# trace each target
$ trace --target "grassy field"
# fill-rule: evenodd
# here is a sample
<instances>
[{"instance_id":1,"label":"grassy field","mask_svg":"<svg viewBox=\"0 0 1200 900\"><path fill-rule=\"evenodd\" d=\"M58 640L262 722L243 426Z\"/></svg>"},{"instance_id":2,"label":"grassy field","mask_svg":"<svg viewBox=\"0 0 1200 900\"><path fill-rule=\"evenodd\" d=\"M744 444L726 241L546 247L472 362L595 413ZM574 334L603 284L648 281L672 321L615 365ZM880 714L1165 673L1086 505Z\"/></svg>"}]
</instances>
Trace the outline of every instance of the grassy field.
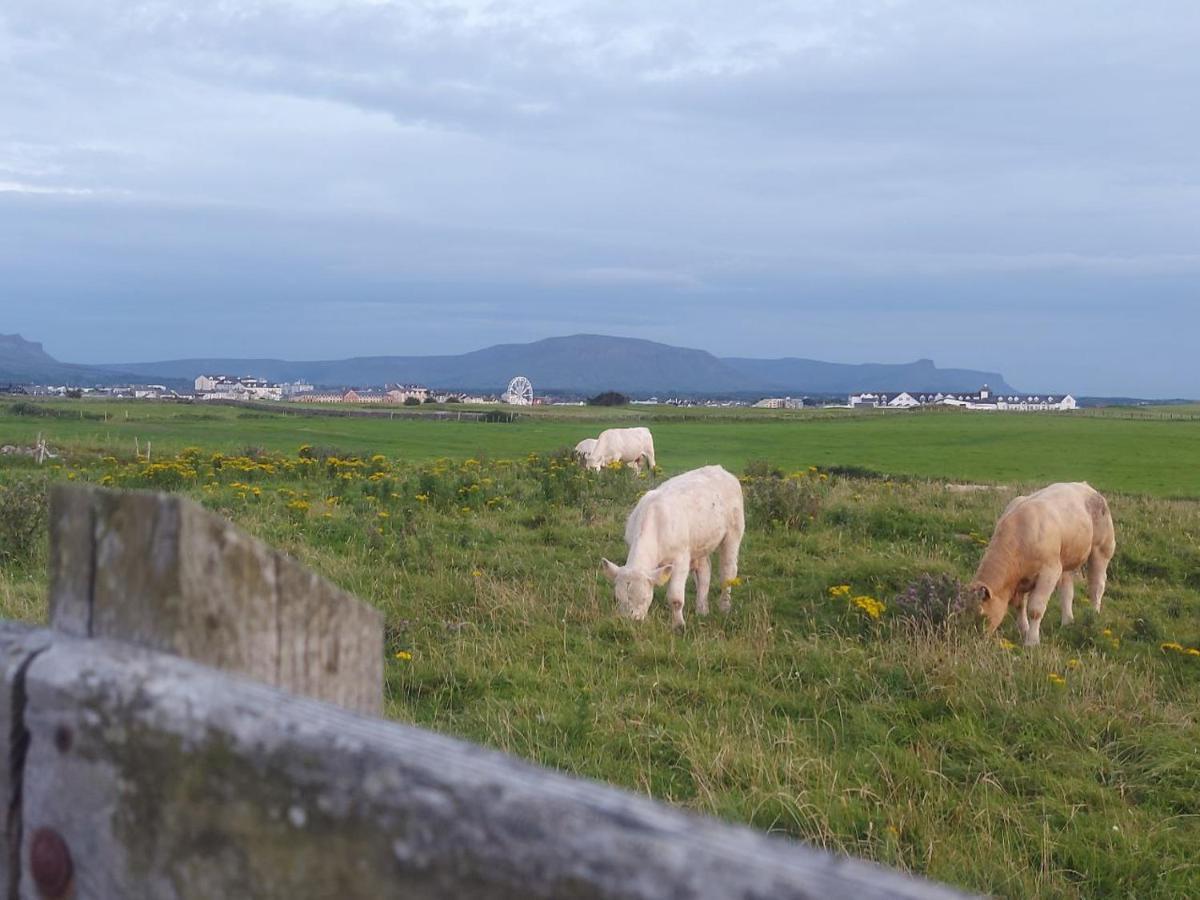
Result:
<instances>
[{"instance_id":1,"label":"grassy field","mask_svg":"<svg viewBox=\"0 0 1200 900\"><path fill-rule=\"evenodd\" d=\"M651 424L661 464L668 474L713 462L738 470L753 458L765 458L786 469L810 465L853 467L934 479L1001 483L1087 480L1100 489L1143 493L1164 497L1200 497L1200 418L1174 419L1181 407L1133 410L1138 418L1119 418L1123 410L1106 410L1097 415L990 414L949 411L850 414L844 411L705 410L638 408L600 412L585 407L535 410L511 424L375 418L338 418L280 415L223 406L198 407L169 404L67 402L33 407L47 415L14 415L12 404L0 408L0 443L29 445L40 432L51 442L118 456L151 446L169 454L192 444L232 453L251 446L288 453L304 442L369 455L375 452L414 462L442 457L516 457L570 445L611 425Z\"/></svg>"},{"instance_id":2,"label":"grassy field","mask_svg":"<svg viewBox=\"0 0 1200 900\"><path fill-rule=\"evenodd\" d=\"M0 443L28 444L39 430L63 456L39 468L28 456L0 457L0 614L32 620L44 618L45 547L39 532L41 487L48 478L180 490L285 549L383 610L387 623L388 715L507 750L542 763L976 890L1009 897L1200 896L1200 650L1200 579L1199 424L1187 420L946 415L669 418L652 424L665 473L713 461L745 474L749 524L732 614L689 618L684 634L672 632L661 596L643 624L617 620L598 557L624 559L621 522L639 494L656 481L619 470L587 475L553 452L604 424L590 415L531 417L514 425L289 418L235 410L133 404L108 407L109 420L60 416L0 415ZM1053 600L1040 649L1024 650L981 635L971 615L942 617L945 604L973 571L997 514L1014 493L1047 480L1082 477L1108 491L1119 533L1105 610L1062 629ZM152 463L133 459L133 436L155 446ZM985 490L953 490L946 481L1002 485ZM906 602L926 590L935 601Z\"/></svg>"}]
</instances>

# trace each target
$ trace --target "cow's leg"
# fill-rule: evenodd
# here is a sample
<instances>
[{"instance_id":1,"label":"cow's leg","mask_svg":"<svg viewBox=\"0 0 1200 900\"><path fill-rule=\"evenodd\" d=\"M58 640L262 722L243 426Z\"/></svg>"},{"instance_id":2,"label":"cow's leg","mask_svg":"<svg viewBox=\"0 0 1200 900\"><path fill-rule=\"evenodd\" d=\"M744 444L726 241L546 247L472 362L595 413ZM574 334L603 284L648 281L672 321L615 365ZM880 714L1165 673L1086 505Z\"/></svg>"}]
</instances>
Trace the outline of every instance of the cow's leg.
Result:
<instances>
[{"instance_id":1,"label":"cow's leg","mask_svg":"<svg viewBox=\"0 0 1200 900\"><path fill-rule=\"evenodd\" d=\"M1092 553L1087 564L1088 574L1088 595L1094 610L1099 614L1106 586L1107 576L1107 569L1111 556L1106 554L1098 547Z\"/></svg>"},{"instance_id":2,"label":"cow's leg","mask_svg":"<svg viewBox=\"0 0 1200 900\"><path fill-rule=\"evenodd\" d=\"M656 466L655 457L653 449L650 449L644 454L650 471L653 471Z\"/></svg>"},{"instance_id":3,"label":"cow's leg","mask_svg":"<svg viewBox=\"0 0 1200 900\"><path fill-rule=\"evenodd\" d=\"M667 588L667 597L671 609L672 625L677 628L682 629L685 624L683 614L687 578L690 570L690 560L686 558L679 560L674 560L672 573Z\"/></svg>"},{"instance_id":4,"label":"cow's leg","mask_svg":"<svg viewBox=\"0 0 1200 900\"><path fill-rule=\"evenodd\" d=\"M1028 594L1022 593L1018 593L1018 611L1016 617L1016 622L1019 633L1024 641L1029 629L1029 621L1027 611L1027 606Z\"/></svg>"},{"instance_id":5,"label":"cow's leg","mask_svg":"<svg viewBox=\"0 0 1200 900\"><path fill-rule=\"evenodd\" d=\"M1043 570L1039 575L1033 589L1027 597L1026 604L1030 624L1024 640L1025 646L1033 646L1040 643L1040 626L1049 602L1049 598L1059 583L1062 576L1061 564Z\"/></svg>"},{"instance_id":6,"label":"cow's leg","mask_svg":"<svg viewBox=\"0 0 1200 900\"><path fill-rule=\"evenodd\" d=\"M708 596L711 578L711 558L706 555L693 560L696 590L695 607L698 615L706 616L709 612Z\"/></svg>"},{"instance_id":7,"label":"cow's leg","mask_svg":"<svg viewBox=\"0 0 1200 900\"><path fill-rule=\"evenodd\" d=\"M1069 626L1074 622L1073 610L1073 602L1075 582L1073 572L1064 572L1059 582L1058 588L1063 626Z\"/></svg>"},{"instance_id":8,"label":"cow's leg","mask_svg":"<svg viewBox=\"0 0 1200 900\"><path fill-rule=\"evenodd\" d=\"M724 613L728 613L731 608L731 590L738 573L738 558L742 534L730 532L726 535L719 548L721 591L719 598L719 608Z\"/></svg>"}]
</instances>

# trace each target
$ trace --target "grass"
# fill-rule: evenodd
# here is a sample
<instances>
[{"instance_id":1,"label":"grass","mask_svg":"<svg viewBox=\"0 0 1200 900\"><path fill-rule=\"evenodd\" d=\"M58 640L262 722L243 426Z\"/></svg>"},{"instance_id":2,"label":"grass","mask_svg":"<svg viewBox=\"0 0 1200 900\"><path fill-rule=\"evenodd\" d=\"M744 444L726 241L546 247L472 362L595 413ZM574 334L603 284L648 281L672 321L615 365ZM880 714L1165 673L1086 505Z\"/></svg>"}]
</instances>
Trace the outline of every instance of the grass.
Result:
<instances>
[{"instance_id":1,"label":"grass","mask_svg":"<svg viewBox=\"0 0 1200 900\"><path fill-rule=\"evenodd\" d=\"M1200 497L1200 418L1172 419L1179 408L1136 409L1144 418L1117 418L1118 409L1095 415L942 411L850 414L845 411L692 410L556 408L533 411L512 424L372 418L337 418L286 415L222 406L199 407L156 403L76 402L36 405L52 415L14 415L12 405L0 408L0 442L30 445L40 432L54 445L63 444L100 453L130 454L149 443L160 452L172 453L192 444L234 453L248 446L290 453L303 442L365 454L380 453L414 462L442 457L516 457L578 442L608 426L644 422L652 424L659 458L669 473L715 462L738 470L753 458L766 458L786 468L810 465L854 467L931 479L1012 483L1087 480L1101 490L1144 493L1164 497Z\"/></svg>"},{"instance_id":2,"label":"grass","mask_svg":"<svg viewBox=\"0 0 1200 900\"><path fill-rule=\"evenodd\" d=\"M734 611L700 619L688 603L686 633L672 633L661 595L643 624L617 620L598 558L623 559L622 518L651 480L618 470L589 475L544 451L572 443L578 425L550 418L510 426L248 418L223 408L211 419L131 420L166 447L189 437L204 450L140 463L116 440L108 460L92 436L57 434L66 418L36 423L66 455L40 468L26 457L0 459L2 489L50 478L183 490L383 609L387 624L387 714L702 811L1002 897L1195 896L1200 893L1200 724L1200 659L1165 645L1200 647L1200 501L1153 489L1195 437L1188 422L922 416L654 424L660 457L673 470L713 458L740 472L740 460L763 456L794 476L778 478L756 465ZM1101 446L1141 445L1136 468L1108 462L1094 481L1140 479L1140 489L1109 490L1119 535L1106 606L1099 618L1077 602L1077 624L1061 628L1053 605L1038 650L1007 649L964 620L931 630L908 627L896 616L895 596L925 573L968 579L999 510L1046 468L1070 463L1033 448L1071 443L1058 429L1080 429ZM44 544L0 563L0 614L34 621L44 616ZM884 468L888 459L934 468L939 455L952 478L1006 483L999 490L950 491L941 480L884 478L822 468L829 463ZM320 445L361 449L360 459L322 458ZM220 455L248 445L280 446L287 454ZM885 604L878 621L851 602L864 594ZM307 429L313 448L298 457L295 429ZM0 493L0 530L17 505ZM486 459L458 448L490 446Z\"/></svg>"}]
</instances>

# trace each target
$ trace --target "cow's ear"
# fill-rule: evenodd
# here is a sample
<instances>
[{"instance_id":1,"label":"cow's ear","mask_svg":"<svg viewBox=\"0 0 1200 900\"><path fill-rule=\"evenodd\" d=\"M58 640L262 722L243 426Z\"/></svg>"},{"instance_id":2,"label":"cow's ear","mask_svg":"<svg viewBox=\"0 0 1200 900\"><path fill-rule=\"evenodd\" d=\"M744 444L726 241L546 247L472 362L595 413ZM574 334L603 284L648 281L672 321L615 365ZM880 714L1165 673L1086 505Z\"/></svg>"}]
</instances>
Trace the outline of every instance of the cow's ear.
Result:
<instances>
[{"instance_id":1,"label":"cow's ear","mask_svg":"<svg viewBox=\"0 0 1200 900\"><path fill-rule=\"evenodd\" d=\"M602 558L602 571L605 577L611 582L614 583L621 568L606 558Z\"/></svg>"},{"instance_id":2,"label":"cow's ear","mask_svg":"<svg viewBox=\"0 0 1200 900\"><path fill-rule=\"evenodd\" d=\"M660 586L665 584L670 580L673 570L673 564L666 564L658 568L653 572L652 577L656 585Z\"/></svg>"},{"instance_id":3,"label":"cow's ear","mask_svg":"<svg viewBox=\"0 0 1200 900\"><path fill-rule=\"evenodd\" d=\"M973 581L968 587L968 596L972 602L977 607L987 603L991 600L992 595L989 587L980 581Z\"/></svg>"}]
</instances>

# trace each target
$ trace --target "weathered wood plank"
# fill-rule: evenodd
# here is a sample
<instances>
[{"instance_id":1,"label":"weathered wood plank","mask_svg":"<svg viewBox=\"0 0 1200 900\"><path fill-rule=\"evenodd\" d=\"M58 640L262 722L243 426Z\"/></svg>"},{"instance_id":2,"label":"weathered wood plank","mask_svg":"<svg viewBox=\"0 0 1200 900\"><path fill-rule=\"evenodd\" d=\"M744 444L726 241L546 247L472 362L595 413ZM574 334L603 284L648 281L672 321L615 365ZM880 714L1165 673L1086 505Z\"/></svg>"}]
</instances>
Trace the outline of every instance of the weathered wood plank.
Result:
<instances>
[{"instance_id":1,"label":"weathered wood plank","mask_svg":"<svg viewBox=\"0 0 1200 900\"><path fill-rule=\"evenodd\" d=\"M7 897L15 896L17 877L20 871L19 857L22 841L22 779L29 736L24 726L24 710L26 706L25 673L33 658L51 643L51 632L0 621L0 732L8 749L7 760L0 767L0 797L4 798L5 845L0 851L0 890L4 890Z\"/></svg>"},{"instance_id":2,"label":"weathered wood plank","mask_svg":"<svg viewBox=\"0 0 1200 900\"><path fill-rule=\"evenodd\" d=\"M88 636L90 632L91 602L94 571L94 519L93 496L90 491L53 488L49 498L50 533L49 588L49 618L55 628L76 636Z\"/></svg>"},{"instance_id":3,"label":"weathered wood plank","mask_svg":"<svg viewBox=\"0 0 1200 900\"><path fill-rule=\"evenodd\" d=\"M51 827L65 840L73 859L76 897L205 898L461 898L772 898L948 898L959 896L947 888L665 807L641 796L556 774L451 738L364 717L179 659L110 641L82 640L51 633L51 646L36 656L26 672L24 722L31 736L23 777L24 859L28 859L31 830ZM21 897L37 897L26 866Z\"/></svg>"},{"instance_id":4,"label":"weathered wood plank","mask_svg":"<svg viewBox=\"0 0 1200 900\"><path fill-rule=\"evenodd\" d=\"M61 485L52 491L51 626L68 634L113 638L177 655L364 712L381 713L383 674L383 623L379 612L306 570L301 564L191 501L177 495Z\"/></svg>"},{"instance_id":5,"label":"weathered wood plank","mask_svg":"<svg viewBox=\"0 0 1200 900\"><path fill-rule=\"evenodd\" d=\"M279 615L279 657L280 675L276 683L296 693L318 698L353 710L376 713L381 711L384 660L382 646L380 613L320 577L281 555L278 567Z\"/></svg>"}]
</instances>

